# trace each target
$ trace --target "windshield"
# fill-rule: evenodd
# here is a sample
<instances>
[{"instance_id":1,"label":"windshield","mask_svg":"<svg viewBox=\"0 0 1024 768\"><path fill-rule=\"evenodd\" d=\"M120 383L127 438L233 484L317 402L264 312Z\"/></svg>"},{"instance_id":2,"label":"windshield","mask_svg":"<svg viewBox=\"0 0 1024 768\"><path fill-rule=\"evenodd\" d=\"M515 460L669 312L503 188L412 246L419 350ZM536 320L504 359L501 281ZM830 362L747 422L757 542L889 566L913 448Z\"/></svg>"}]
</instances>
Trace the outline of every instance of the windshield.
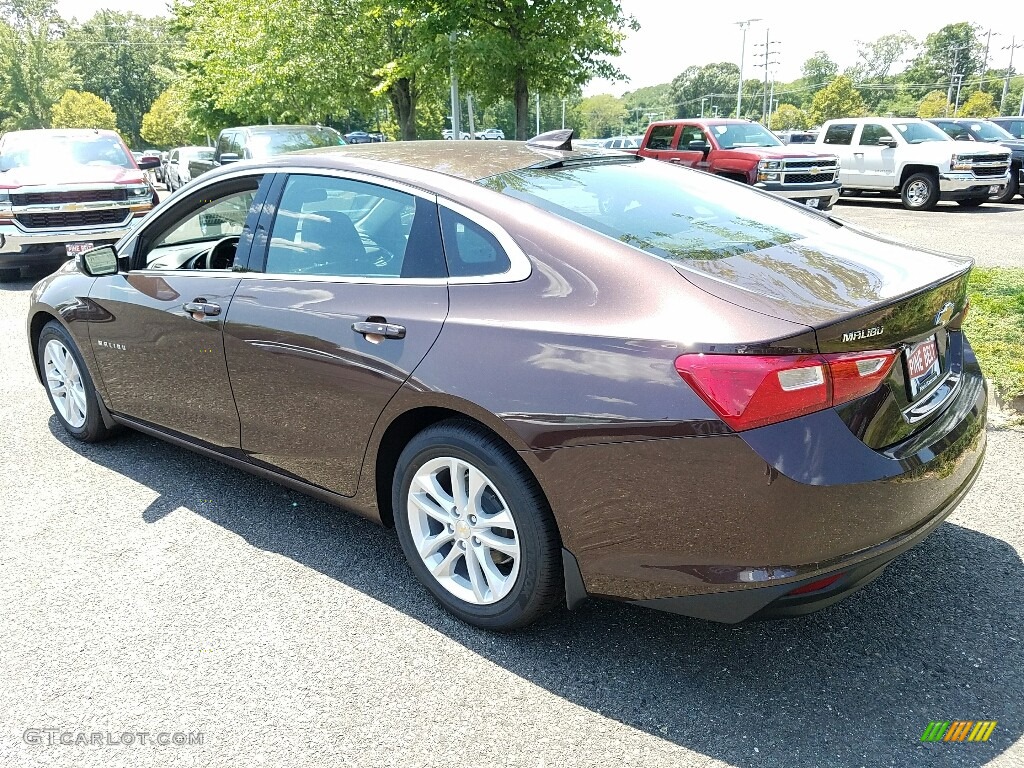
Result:
<instances>
[{"instance_id":1,"label":"windshield","mask_svg":"<svg viewBox=\"0 0 1024 768\"><path fill-rule=\"evenodd\" d=\"M970 130L978 140L990 142L995 142L1015 139L1013 135L996 124L986 121L973 122L969 126Z\"/></svg>"},{"instance_id":2,"label":"windshield","mask_svg":"<svg viewBox=\"0 0 1024 768\"><path fill-rule=\"evenodd\" d=\"M938 141L951 141L950 137L942 130L936 126L927 122L922 121L918 122L895 122L893 125L900 133L905 141L911 144L917 144L925 142Z\"/></svg>"},{"instance_id":3,"label":"windshield","mask_svg":"<svg viewBox=\"0 0 1024 768\"><path fill-rule=\"evenodd\" d=\"M325 127L312 127L303 129L290 129L277 132L253 134L251 146L252 156L257 159L299 150L343 145L346 143L342 135L333 129Z\"/></svg>"},{"instance_id":4,"label":"windshield","mask_svg":"<svg viewBox=\"0 0 1024 768\"><path fill-rule=\"evenodd\" d=\"M17 168L36 166L96 165L115 166L127 169L137 168L117 137L102 134L73 136L40 132L28 134L7 134L0 149L0 173Z\"/></svg>"},{"instance_id":5,"label":"windshield","mask_svg":"<svg viewBox=\"0 0 1024 768\"><path fill-rule=\"evenodd\" d=\"M823 218L756 191L743 189L702 172L680 169L658 161L619 161L546 169L524 169L483 179L479 183L669 261L685 261L722 259L791 242L831 231L836 225Z\"/></svg>"},{"instance_id":6,"label":"windshield","mask_svg":"<svg viewBox=\"0 0 1024 768\"><path fill-rule=\"evenodd\" d=\"M710 125L708 128L721 148L728 149L747 147L767 147L782 146L782 142L773 134L758 123L738 123L736 124L728 124Z\"/></svg>"}]
</instances>

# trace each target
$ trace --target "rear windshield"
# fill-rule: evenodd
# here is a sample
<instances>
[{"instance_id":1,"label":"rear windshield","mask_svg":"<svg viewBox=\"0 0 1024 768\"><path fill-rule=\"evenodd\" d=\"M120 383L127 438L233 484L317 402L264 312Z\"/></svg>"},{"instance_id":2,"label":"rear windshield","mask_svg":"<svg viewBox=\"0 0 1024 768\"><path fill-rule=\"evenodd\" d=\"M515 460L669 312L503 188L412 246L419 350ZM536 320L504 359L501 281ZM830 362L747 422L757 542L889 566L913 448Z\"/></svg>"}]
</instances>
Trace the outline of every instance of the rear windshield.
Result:
<instances>
[{"instance_id":1,"label":"rear windshield","mask_svg":"<svg viewBox=\"0 0 1024 768\"><path fill-rule=\"evenodd\" d=\"M285 131L269 133L259 133L252 136L251 147L252 156L257 159L299 150L343 145L346 143L342 135L333 129L325 127L311 127L307 129L292 129Z\"/></svg>"},{"instance_id":2,"label":"rear windshield","mask_svg":"<svg viewBox=\"0 0 1024 768\"><path fill-rule=\"evenodd\" d=\"M699 171L678 168L661 161L606 162L549 169L524 169L483 179L479 183L664 259L682 261L722 259L791 242L832 231L836 225L819 216L772 197Z\"/></svg>"},{"instance_id":3,"label":"rear windshield","mask_svg":"<svg viewBox=\"0 0 1024 768\"><path fill-rule=\"evenodd\" d=\"M36 166L62 167L69 165L92 165L115 166L127 169L137 168L133 160L116 137L102 134L73 136L40 132L28 134L8 134L0 145L0 173L17 168Z\"/></svg>"}]
</instances>

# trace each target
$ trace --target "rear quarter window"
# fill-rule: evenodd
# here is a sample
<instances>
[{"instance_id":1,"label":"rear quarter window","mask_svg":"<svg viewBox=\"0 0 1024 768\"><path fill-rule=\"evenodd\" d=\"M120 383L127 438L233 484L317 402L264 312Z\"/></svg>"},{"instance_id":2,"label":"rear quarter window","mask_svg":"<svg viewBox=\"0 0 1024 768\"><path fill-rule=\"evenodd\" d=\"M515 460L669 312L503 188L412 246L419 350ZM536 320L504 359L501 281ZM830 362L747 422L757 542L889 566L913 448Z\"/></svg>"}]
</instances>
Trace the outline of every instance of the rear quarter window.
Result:
<instances>
[{"instance_id":1,"label":"rear quarter window","mask_svg":"<svg viewBox=\"0 0 1024 768\"><path fill-rule=\"evenodd\" d=\"M462 215L442 206L440 211L442 234L446 259L450 277L478 277L503 274L511 269L511 262L509 257L493 235L483 227Z\"/></svg>"}]
</instances>

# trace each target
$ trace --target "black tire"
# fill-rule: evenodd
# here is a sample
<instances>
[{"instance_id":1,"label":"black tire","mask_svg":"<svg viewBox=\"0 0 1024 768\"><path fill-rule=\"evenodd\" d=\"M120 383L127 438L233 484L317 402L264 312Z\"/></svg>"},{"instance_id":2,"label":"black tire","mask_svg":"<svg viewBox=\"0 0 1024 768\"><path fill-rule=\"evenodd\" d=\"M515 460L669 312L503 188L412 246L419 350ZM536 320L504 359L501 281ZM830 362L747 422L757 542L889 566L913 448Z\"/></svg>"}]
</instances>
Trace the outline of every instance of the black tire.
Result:
<instances>
[{"instance_id":1,"label":"black tire","mask_svg":"<svg viewBox=\"0 0 1024 768\"><path fill-rule=\"evenodd\" d=\"M1009 183L1002 194L988 198L992 202L1005 204L1013 201L1019 191L1019 169L1014 166L1011 170Z\"/></svg>"},{"instance_id":2,"label":"black tire","mask_svg":"<svg viewBox=\"0 0 1024 768\"><path fill-rule=\"evenodd\" d=\"M20 279L21 272L21 268L4 268L0 270L0 282L10 282Z\"/></svg>"},{"instance_id":3,"label":"black tire","mask_svg":"<svg viewBox=\"0 0 1024 768\"><path fill-rule=\"evenodd\" d=\"M970 198L957 201L960 206L967 208L976 208L989 201L989 198Z\"/></svg>"},{"instance_id":4,"label":"black tire","mask_svg":"<svg viewBox=\"0 0 1024 768\"><path fill-rule=\"evenodd\" d=\"M858 189L850 189L844 188L840 191L842 195L853 197L857 197L862 194L862 190Z\"/></svg>"},{"instance_id":5,"label":"black tire","mask_svg":"<svg viewBox=\"0 0 1024 768\"><path fill-rule=\"evenodd\" d=\"M117 430L106 427L100 413L98 398L90 373L85 365L78 347L66 329L55 320L51 320L44 327L40 335L36 351L36 360L51 407L66 432L77 440L90 443L105 440L112 436ZM64 347L74 360L79 372L81 383L84 390L85 416L84 423L79 426L73 425L61 414L48 383L45 361L45 352L47 345L54 340Z\"/></svg>"},{"instance_id":6,"label":"black tire","mask_svg":"<svg viewBox=\"0 0 1024 768\"><path fill-rule=\"evenodd\" d=\"M564 600L560 537L551 511L533 476L512 449L479 426L462 420L448 420L428 427L410 440L398 460L393 481L392 500L395 524L400 544L414 574L444 608L465 622L485 629L503 631L520 628L531 624ZM518 575L505 597L488 604L478 604L462 599L447 589L428 569L414 542L407 499L415 474L433 459L452 457L471 465L483 473L504 500L515 524L519 549ZM448 553L455 551L457 541L453 539Z\"/></svg>"},{"instance_id":7,"label":"black tire","mask_svg":"<svg viewBox=\"0 0 1024 768\"><path fill-rule=\"evenodd\" d=\"M907 178L901 188L900 194L903 206L909 210L933 210L939 201L940 193L937 175L930 173L916 173Z\"/></svg>"}]
</instances>

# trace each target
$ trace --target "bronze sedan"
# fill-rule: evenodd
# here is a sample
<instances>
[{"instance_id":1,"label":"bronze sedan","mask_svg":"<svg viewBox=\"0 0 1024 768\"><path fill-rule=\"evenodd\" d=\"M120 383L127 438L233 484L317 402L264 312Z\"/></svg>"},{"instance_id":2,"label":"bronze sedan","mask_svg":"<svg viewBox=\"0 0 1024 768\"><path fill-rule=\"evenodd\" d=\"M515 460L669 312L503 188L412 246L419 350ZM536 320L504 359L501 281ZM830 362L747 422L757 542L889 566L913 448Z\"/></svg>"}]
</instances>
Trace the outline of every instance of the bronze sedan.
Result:
<instances>
[{"instance_id":1,"label":"bronze sedan","mask_svg":"<svg viewBox=\"0 0 1024 768\"><path fill-rule=\"evenodd\" d=\"M983 464L985 383L962 328L970 261L901 247L743 185L621 153L573 150L566 134L528 142L435 142L364 144L241 163L208 174L172 196L117 245L85 253L34 287L27 327L37 372L66 431L82 441L101 440L123 425L166 439L394 527L413 572L444 607L468 622L497 630L525 626L557 605L598 595L719 621L805 612L834 603L873 580L894 557L934 530L963 498Z\"/></svg>"}]
</instances>

